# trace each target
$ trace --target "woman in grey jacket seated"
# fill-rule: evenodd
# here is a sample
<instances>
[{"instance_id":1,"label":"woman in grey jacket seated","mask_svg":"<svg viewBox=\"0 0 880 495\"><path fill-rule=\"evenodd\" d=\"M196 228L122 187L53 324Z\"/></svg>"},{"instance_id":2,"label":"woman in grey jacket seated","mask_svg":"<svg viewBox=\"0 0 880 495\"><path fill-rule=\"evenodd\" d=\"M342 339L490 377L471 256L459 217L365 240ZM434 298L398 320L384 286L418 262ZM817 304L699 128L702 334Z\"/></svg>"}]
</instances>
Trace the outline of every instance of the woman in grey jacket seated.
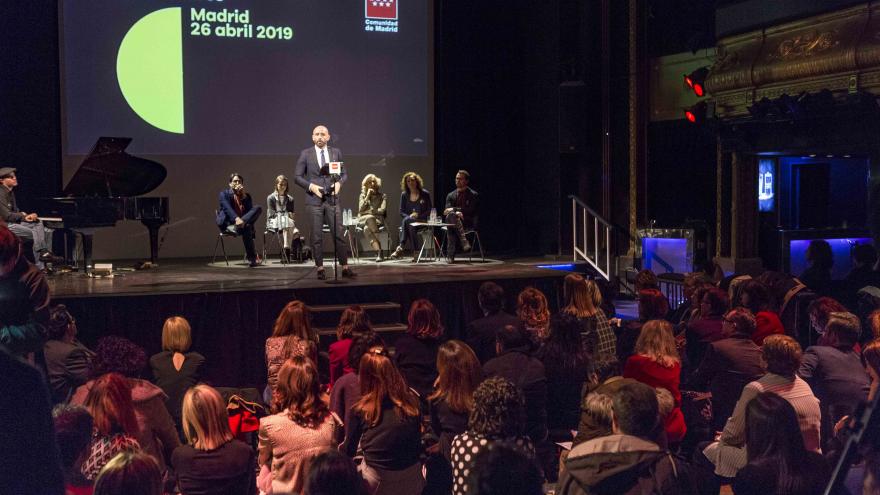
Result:
<instances>
[{"instance_id":1,"label":"woman in grey jacket seated","mask_svg":"<svg viewBox=\"0 0 880 495\"><path fill-rule=\"evenodd\" d=\"M362 181L362 187L358 202L358 213L357 222L370 242L370 244L377 252L376 262L383 261L383 254L380 242L378 236L380 229L385 224L386 214L386 194L380 191L382 183L381 179L373 174L367 174Z\"/></svg>"},{"instance_id":2,"label":"woman in grey jacket seated","mask_svg":"<svg viewBox=\"0 0 880 495\"><path fill-rule=\"evenodd\" d=\"M275 181L274 191L267 198L267 225L266 230L275 233L280 233L282 237L283 247L286 259L290 259L292 243L301 237L299 230L295 227L294 218L294 201L288 190L288 179L283 175L278 175Z\"/></svg>"}]
</instances>

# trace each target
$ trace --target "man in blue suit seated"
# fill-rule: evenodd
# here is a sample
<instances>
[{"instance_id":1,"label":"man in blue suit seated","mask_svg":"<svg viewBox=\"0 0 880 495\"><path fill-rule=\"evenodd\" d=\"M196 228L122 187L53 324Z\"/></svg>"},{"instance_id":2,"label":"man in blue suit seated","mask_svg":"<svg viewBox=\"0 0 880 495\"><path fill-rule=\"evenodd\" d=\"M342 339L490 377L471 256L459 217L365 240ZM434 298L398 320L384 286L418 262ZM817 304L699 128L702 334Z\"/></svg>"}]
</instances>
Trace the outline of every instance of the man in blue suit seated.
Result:
<instances>
[{"instance_id":1,"label":"man in blue suit seated","mask_svg":"<svg viewBox=\"0 0 880 495\"><path fill-rule=\"evenodd\" d=\"M253 204L251 196L244 190L244 178L239 173L231 173L229 180L229 187L219 193L219 207L216 220L217 224L221 231L240 236L243 241L249 266L254 267L260 264L256 251L254 241L255 235L254 224L263 212L261 206Z\"/></svg>"}]
</instances>

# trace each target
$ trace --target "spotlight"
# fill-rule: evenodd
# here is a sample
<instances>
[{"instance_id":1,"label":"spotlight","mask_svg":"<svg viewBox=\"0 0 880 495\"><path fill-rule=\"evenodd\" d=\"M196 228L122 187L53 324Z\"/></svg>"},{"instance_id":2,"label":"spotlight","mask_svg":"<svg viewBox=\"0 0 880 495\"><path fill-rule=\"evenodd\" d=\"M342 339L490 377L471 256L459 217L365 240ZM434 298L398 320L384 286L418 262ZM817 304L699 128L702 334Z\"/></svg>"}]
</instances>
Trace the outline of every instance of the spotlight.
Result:
<instances>
[{"instance_id":1,"label":"spotlight","mask_svg":"<svg viewBox=\"0 0 880 495\"><path fill-rule=\"evenodd\" d=\"M689 108L686 108L684 112L685 114L685 118L690 122L695 124L699 124L705 121L708 107L706 101L702 101Z\"/></svg>"},{"instance_id":2,"label":"spotlight","mask_svg":"<svg viewBox=\"0 0 880 495\"><path fill-rule=\"evenodd\" d=\"M705 96L704 82L709 72L708 67L702 67L688 74L684 75L684 80L687 86L693 90L697 97L701 97Z\"/></svg>"}]
</instances>

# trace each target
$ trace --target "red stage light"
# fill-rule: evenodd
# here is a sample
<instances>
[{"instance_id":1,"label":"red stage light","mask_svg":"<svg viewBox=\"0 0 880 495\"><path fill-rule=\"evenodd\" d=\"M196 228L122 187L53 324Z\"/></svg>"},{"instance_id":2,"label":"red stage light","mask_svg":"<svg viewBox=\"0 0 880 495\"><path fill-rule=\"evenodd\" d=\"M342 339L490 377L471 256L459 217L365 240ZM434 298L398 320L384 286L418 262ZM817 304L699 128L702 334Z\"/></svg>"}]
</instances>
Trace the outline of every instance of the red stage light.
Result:
<instances>
[{"instance_id":1,"label":"red stage light","mask_svg":"<svg viewBox=\"0 0 880 495\"><path fill-rule=\"evenodd\" d=\"M692 111L690 110L685 110L685 115L688 121L692 123L696 123L696 117Z\"/></svg>"},{"instance_id":2,"label":"red stage light","mask_svg":"<svg viewBox=\"0 0 880 495\"><path fill-rule=\"evenodd\" d=\"M693 86L694 93L699 97L703 97L704 95L704 90L702 84L696 83Z\"/></svg>"},{"instance_id":3,"label":"red stage light","mask_svg":"<svg viewBox=\"0 0 880 495\"><path fill-rule=\"evenodd\" d=\"M684 74L684 80L686 85L693 90L695 94L699 97L705 96L705 91L704 84L709 72L708 67L702 67L688 74Z\"/></svg>"}]
</instances>

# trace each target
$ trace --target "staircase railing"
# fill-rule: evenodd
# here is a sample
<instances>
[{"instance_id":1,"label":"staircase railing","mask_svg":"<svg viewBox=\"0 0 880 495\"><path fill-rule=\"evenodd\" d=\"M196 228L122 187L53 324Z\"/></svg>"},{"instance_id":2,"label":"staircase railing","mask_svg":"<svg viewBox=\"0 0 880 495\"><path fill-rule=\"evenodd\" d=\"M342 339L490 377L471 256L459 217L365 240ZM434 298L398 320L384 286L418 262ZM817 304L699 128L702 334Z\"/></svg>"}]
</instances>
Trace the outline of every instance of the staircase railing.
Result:
<instances>
[{"instance_id":1,"label":"staircase railing","mask_svg":"<svg viewBox=\"0 0 880 495\"><path fill-rule=\"evenodd\" d=\"M614 264L611 248L615 227L576 196L569 195L572 205L573 251L573 262L585 261L606 280L610 282Z\"/></svg>"}]
</instances>

